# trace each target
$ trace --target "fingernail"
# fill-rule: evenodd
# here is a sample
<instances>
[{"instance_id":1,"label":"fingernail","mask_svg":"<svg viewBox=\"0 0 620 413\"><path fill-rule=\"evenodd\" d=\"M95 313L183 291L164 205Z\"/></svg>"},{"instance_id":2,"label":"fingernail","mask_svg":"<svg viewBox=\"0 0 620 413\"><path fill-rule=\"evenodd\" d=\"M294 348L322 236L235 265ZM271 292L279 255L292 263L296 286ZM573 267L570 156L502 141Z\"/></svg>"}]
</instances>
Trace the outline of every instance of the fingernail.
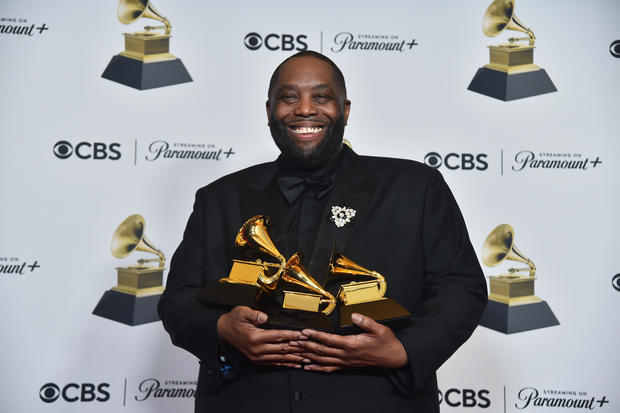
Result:
<instances>
[{"instance_id":1,"label":"fingernail","mask_svg":"<svg viewBox=\"0 0 620 413\"><path fill-rule=\"evenodd\" d=\"M261 313L259 313L258 317L258 321L261 323L265 322L267 318L265 314Z\"/></svg>"},{"instance_id":2,"label":"fingernail","mask_svg":"<svg viewBox=\"0 0 620 413\"><path fill-rule=\"evenodd\" d=\"M358 323L362 321L362 317L359 314L355 313L351 316L352 321L356 323Z\"/></svg>"},{"instance_id":3,"label":"fingernail","mask_svg":"<svg viewBox=\"0 0 620 413\"><path fill-rule=\"evenodd\" d=\"M309 359L303 359L303 363L310 364L312 361Z\"/></svg>"},{"instance_id":4,"label":"fingernail","mask_svg":"<svg viewBox=\"0 0 620 413\"><path fill-rule=\"evenodd\" d=\"M295 341L291 341L290 340L289 345L296 347L299 347L299 343L298 343Z\"/></svg>"}]
</instances>

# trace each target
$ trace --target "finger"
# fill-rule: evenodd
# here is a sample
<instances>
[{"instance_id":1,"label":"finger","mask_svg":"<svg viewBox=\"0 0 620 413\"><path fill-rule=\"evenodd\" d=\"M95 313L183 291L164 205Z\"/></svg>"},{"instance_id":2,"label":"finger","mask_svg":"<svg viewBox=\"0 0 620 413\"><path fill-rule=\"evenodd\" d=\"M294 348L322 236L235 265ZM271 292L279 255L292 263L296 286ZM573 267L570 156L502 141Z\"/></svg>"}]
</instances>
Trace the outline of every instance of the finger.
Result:
<instances>
[{"instance_id":1,"label":"finger","mask_svg":"<svg viewBox=\"0 0 620 413\"><path fill-rule=\"evenodd\" d=\"M306 341L299 340L300 345L303 343L307 343L313 341L322 343L329 347L347 349L353 344L353 336L342 336L319 331L311 330L303 330L301 335L307 336L309 340L304 340Z\"/></svg>"},{"instance_id":2,"label":"finger","mask_svg":"<svg viewBox=\"0 0 620 413\"><path fill-rule=\"evenodd\" d=\"M255 355L270 355L293 354L298 354L306 351L302 348L291 346L287 343L281 343L279 344L264 344L253 348L251 352Z\"/></svg>"},{"instance_id":3,"label":"finger","mask_svg":"<svg viewBox=\"0 0 620 413\"><path fill-rule=\"evenodd\" d=\"M313 364L311 364L303 366L303 369L308 371L323 372L327 373L332 372L343 369L343 367L337 366L325 366Z\"/></svg>"},{"instance_id":4,"label":"finger","mask_svg":"<svg viewBox=\"0 0 620 413\"><path fill-rule=\"evenodd\" d=\"M300 364L290 363L255 363L255 365L266 366L271 366L284 367L291 368L300 369L304 366Z\"/></svg>"},{"instance_id":5,"label":"finger","mask_svg":"<svg viewBox=\"0 0 620 413\"><path fill-rule=\"evenodd\" d=\"M300 339L300 334L298 331L286 330L263 330L260 332L261 336L261 340L268 343L280 343L285 342L296 341Z\"/></svg>"},{"instance_id":6,"label":"finger","mask_svg":"<svg viewBox=\"0 0 620 413\"><path fill-rule=\"evenodd\" d=\"M378 334L382 332L382 330L386 328L385 326L377 322L371 318L358 313L352 313L351 318L352 322L363 330L370 333Z\"/></svg>"},{"instance_id":7,"label":"finger","mask_svg":"<svg viewBox=\"0 0 620 413\"><path fill-rule=\"evenodd\" d=\"M299 343L299 349L303 352L313 353L320 356L324 356L335 357L343 359L347 357L348 351L340 348L330 347L320 343L312 341L304 341ZM291 348L295 348L293 345Z\"/></svg>"},{"instance_id":8,"label":"finger","mask_svg":"<svg viewBox=\"0 0 620 413\"><path fill-rule=\"evenodd\" d=\"M354 364L343 359L338 357L323 356L315 353L308 352L306 353L302 353L301 355L304 359L311 360L311 364L318 364L324 366L332 366L349 367L353 367Z\"/></svg>"},{"instance_id":9,"label":"finger","mask_svg":"<svg viewBox=\"0 0 620 413\"><path fill-rule=\"evenodd\" d=\"M309 360L308 358L296 355L288 354L284 355L280 354L270 354L266 355L262 355L258 357L253 358L252 361L256 364L274 364L278 363L303 364L307 364Z\"/></svg>"}]
</instances>

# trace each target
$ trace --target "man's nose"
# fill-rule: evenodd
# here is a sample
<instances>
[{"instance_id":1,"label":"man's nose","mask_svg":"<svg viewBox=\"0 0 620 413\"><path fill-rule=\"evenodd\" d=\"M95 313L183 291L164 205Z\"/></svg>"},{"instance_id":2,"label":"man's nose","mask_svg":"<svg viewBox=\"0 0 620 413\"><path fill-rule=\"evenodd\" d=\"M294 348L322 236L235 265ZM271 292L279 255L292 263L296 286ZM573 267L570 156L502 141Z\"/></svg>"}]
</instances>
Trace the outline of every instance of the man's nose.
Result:
<instances>
[{"instance_id":1,"label":"man's nose","mask_svg":"<svg viewBox=\"0 0 620 413\"><path fill-rule=\"evenodd\" d=\"M316 115L318 111L314 102L311 96L303 96L298 102L295 108L295 115L302 116L309 116Z\"/></svg>"}]
</instances>

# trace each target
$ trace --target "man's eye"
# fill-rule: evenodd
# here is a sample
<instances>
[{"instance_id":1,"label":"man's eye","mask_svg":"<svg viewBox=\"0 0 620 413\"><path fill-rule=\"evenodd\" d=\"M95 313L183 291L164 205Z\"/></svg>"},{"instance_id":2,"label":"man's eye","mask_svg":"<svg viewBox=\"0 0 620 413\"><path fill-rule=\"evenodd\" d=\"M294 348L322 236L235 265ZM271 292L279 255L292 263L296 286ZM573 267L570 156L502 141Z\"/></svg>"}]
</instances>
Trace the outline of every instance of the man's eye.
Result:
<instances>
[{"instance_id":1,"label":"man's eye","mask_svg":"<svg viewBox=\"0 0 620 413\"><path fill-rule=\"evenodd\" d=\"M285 101L292 101L296 99L296 96L293 94L283 94L285 95L281 95L280 98L281 99Z\"/></svg>"},{"instance_id":2,"label":"man's eye","mask_svg":"<svg viewBox=\"0 0 620 413\"><path fill-rule=\"evenodd\" d=\"M316 96L315 94L315 99L319 101L327 101L331 99L331 96L327 94L317 94Z\"/></svg>"}]
</instances>

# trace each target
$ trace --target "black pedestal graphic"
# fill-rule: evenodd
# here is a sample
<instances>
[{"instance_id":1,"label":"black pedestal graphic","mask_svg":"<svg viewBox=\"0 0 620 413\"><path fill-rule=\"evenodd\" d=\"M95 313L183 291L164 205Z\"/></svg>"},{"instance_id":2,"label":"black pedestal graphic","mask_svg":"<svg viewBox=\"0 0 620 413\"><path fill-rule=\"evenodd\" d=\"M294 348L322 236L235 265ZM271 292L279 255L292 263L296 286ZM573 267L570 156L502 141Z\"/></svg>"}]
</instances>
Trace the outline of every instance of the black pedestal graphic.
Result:
<instances>
[{"instance_id":1,"label":"black pedestal graphic","mask_svg":"<svg viewBox=\"0 0 620 413\"><path fill-rule=\"evenodd\" d=\"M104 294L93 311L93 314L118 322L133 326L158 321L160 320L157 310L157 307L161 294L152 295L143 297L138 297L113 290L107 290Z\"/></svg>"},{"instance_id":2,"label":"black pedestal graphic","mask_svg":"<svg viewBox=\"0 0 620 413\"><path fill-rule=\"evenodd\" d=\"M132 87L136 89L142 90L172 85L182 83L191 82L192 78L187 71L181 60L177 59L147 63L120 55L114 55L101 77Z\"/></svg>"},{"instance_id":3,"label":"black pedestal graphic","mask_svg":"<svg viewBox=\"0 0 620 413\"><path fill-rule=\"evenodd\" d=\"M528 72L512 74L483 67L479 69L468 87L469 90L504 101L509 101L542 94L556 92L556 88L544 69L540 69Z\"/></svg>"},{"instance_id":4,"label":"black pedestal graphic","mask_svg":"<svg viewBox=\"0 0 620 413\"><path fill-rule=\"evenodd\" d=\"M545 301L535 303L513 306L491 300L489 300L486 308L481 318L480 325L506 334L514 333L558 325L560 324L548 305Z\"/></svg>"}]
</instances>

